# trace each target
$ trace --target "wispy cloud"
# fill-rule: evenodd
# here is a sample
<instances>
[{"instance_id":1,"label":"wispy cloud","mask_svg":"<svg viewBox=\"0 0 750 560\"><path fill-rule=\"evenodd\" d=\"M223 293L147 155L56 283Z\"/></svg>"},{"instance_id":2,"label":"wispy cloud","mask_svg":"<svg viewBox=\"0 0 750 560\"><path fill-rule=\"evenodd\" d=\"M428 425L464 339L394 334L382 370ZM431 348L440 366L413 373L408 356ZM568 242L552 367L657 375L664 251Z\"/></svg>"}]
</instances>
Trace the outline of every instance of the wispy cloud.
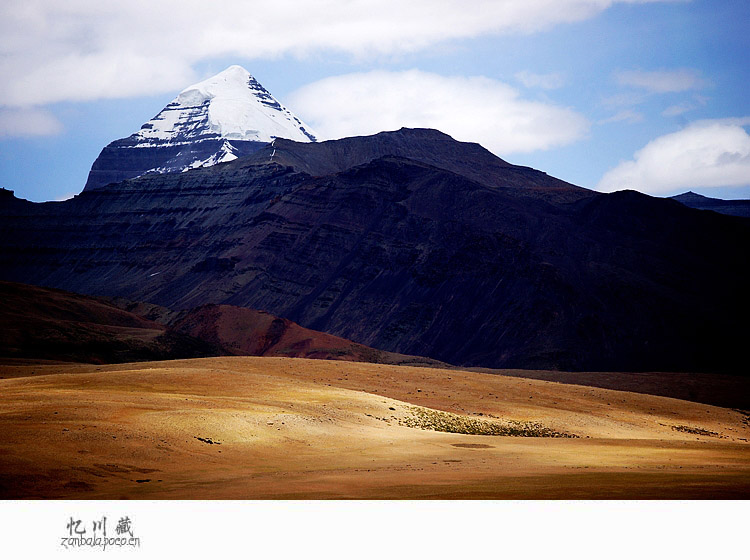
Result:
<instances>
[{"instance_id":1,"label":"wispy cloud","mask_svg":"<svg viewBox=\"0 0 750 560\"><path fill-rule=\"evenodd\" d=\"M637 111L630 109L627 109L620 111L608 118L597 121L597 124L606 124L618 122L625 122L631 124L640 122L644 119L644 115Z\"/></svg>"},{"instance_id":2,"label":"wispy cloud","mask_svg":"<svg viewBox=\"0 0 750 560\"><path fill-rule=\"evenodd\" d=\"M125 2L103 2L99 0L4 0L0 5L0 103L12 106L31 106L61 101L127 97L175 90L194 79L192 68L195 63L215 57L269 58L289 54L302 57L321 52L347 53L358 58L418 51L449 40L508 33L534 33L561 24L586 20L619 3L665 2L670 0L477 0L469 6L458 0L376 0L313 2L298 0L280 0L263 2L183 0L129 0Z\"/></svg>"},{"instance_id":3,"label":"wispy cloud","mask_svg":"<svg viewBox=\"0 0 750 560\"><path fill-rule=\"evenodd\" d=\"M478 142L498 155L535 151L571 143L587 134L589 123L583 116L573 110L548 103L523 99L515 89L506 84L483 77L447 77L415 70L400 72L375 71L366 73L355 73L325 79L301 88L287 98L287 104L326 139L369 134L385 130L397 129L403 126L436 128L461 140Z\"/></svg>"},{"instance_id":4,"label":"wispy cloud","mask_svg":"<svg viewBox=\"0 0 750 560\"><path fill-rule=\"evenodd\" d=\"M635 153L632 160L623 162L605 174L597 186L597 190L608 192L625 189L632 189L651 194L669 194L695 188L750 186L750 136L744 128L750 124L750 118L736 118L698 121L679 131L658 137Z\"/></svg>"},{"instance_id":5,"label":"wispy cloud","mask_svg":"<svg viewBox=\"0 0 750 560\"><path fill-rule=\"evenodd\" d=\"M703 88L706 84L697 70L689 69L676 69L671 70L646 71L636 70L620 71L615 74L615 79L619 85L642 89L652 93L664 93L681 92Z\"/></svg>"},{"instance_id":6,"label":"wispy cloud","mask_svg":"<svg viewBox=\"0 0 750 560\"><path fill-rule=\"evenodd\" d=\"M522 71L515 74L516 79L526 87L529 88L537 88L549 90L562 88L565 84L565 80L561 73L538 74L527 71Z\"/></svg>"},{"instance_id":7,"label":"wispy cloud","mask_svg":"<svg viewBox=\"0 0 750 560\"><path fill-rule=\"evenodd\" d=\"M0 138L7 137L19 137L50 136L58 134L62 132L63 126L51 113L46 110L38 108L0 108Z\"/></svg>"},{"instance_id":8,"label":"wispy cloud","mask_svg":"<svg viewBox=\"0 0 750 560\"><path fill-rule=\"evenodd\" d=\"M708 98L700 95L695 95L692 101L686 101L667 107L660 115L667 117L672 117L681 115L694 110L704 105L708 102Z\"/></svg>"},{"instance_id":9,"label":"wispy cloud","mask_svg":"<svg viewBox=\"0 0 750 560\"><path fill-rule=\"evenodd\" d=\"M678 116L691 111L697 107L693 103L689 102L681 102L683 103L676 104L666 108L660 115L667 117L671 117Z\"/></svg>"},{"instance_id":10,"label":"wispy cloud","mask_svg":"<svg viewBox=\"0 0 750 560\"><path fill-rule=\"evenodd\" d=\"M612 109L620 107L633 107L643 103L649 98L646 94L638 92L625 92L609 96L603 99L601 103L604 107L612 108Z\"/></svg>"}]
</instances>

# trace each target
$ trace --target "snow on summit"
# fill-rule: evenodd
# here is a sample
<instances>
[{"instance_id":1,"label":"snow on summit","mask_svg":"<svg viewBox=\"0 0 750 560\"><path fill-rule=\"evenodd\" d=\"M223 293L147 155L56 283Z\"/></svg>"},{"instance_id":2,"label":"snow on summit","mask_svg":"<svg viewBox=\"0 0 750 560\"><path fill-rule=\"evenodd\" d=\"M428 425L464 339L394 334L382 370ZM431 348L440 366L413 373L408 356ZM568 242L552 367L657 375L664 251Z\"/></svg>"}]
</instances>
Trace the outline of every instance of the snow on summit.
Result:
<instances>
[{"instance_id":1,"label":"snow on summit","mask_svg":"<svg viewBox=\"0 0 750 560\"><path fill-rule=\"evenodd\" d=\"M145 140L182 142L207 137L218 137L234 140L269 142L278 137L304 142L315 141L315 137L301 121L282 105L246 70L240 66L234 65L215 76L186 88L154 118L143 125L135 135Z\"/></svg>"},{"instance_id":2,"label":"snow on summit","mask_svg":"<svg viewBox=\"0 0 750 560\"><path fill-rule=\"evenodd\" d=\"M235 65L214 76L182 90L177 97L135 133L126 138L114 141L104 148L92 166L85 189L94 189L146 174L180 172L214 165L253 153L276 138L285 138L300 142L316 142L316 137L303 122L282 105L244 68Z\"/></svg>"}]
</instances>

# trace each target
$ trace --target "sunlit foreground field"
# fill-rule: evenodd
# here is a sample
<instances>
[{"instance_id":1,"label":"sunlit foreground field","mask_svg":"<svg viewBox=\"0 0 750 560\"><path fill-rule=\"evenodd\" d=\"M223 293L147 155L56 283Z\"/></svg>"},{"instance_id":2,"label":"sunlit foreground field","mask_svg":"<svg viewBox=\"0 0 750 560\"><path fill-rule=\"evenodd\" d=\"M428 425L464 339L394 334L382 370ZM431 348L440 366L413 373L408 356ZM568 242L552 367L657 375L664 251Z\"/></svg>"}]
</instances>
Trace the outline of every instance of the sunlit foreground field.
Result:
<instances>
[{"instance_id":1,"label":"sunlit foreground field","mask_svg":"<svg viewBox=\"0 0 750 560\"><path fill-rule=\"evenodd\" d=\"M233 357L110 365L0 365L0 498L135 499L270 499L371 498L394 499L450 498L477 499L535 499L750 498L750 421L744 412L669 398L550 382L452 370L282 358Z\"/></svg>"}]
</instances>

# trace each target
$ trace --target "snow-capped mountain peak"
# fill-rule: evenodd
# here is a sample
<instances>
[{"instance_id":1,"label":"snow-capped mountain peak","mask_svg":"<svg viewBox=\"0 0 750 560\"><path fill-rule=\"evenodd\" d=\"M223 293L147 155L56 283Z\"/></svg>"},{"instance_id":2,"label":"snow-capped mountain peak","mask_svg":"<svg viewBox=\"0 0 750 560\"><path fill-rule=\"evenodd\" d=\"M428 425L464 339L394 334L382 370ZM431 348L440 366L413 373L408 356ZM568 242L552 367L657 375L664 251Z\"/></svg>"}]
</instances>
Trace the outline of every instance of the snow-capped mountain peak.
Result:
<instances>
[{"instance_id":1,"label":"snow-capped mountain peak","mask_svg":"<svg viewBox=\"0 0 750 560\"><path fill-rule=\"evenodd\" d=\"M200 138L217 137L235 140L269 142L278 137L307 142L316 140L315 135L295 116L275 99L249 72L240 66L234 65L212 77L186 88L155 117L143 125L135 135L145 140L184 142Z\"/></svg>"},{"instance_id":2,"label":"snow-capped mountain peak","mask_svg":"<svg viewBox=\"0 0 750 560\"><path fill-rule=\"evenodd\" d=\"M213 165L252 153L276 138L284 138L302 142L316 142L316 136L305 124L278 101L246 70L234 64L218 74L184 89L160 112L129 137L114 141L103 149L90 171L86 189L98 188L110 183L150 173L171 173Z\"/></svg>"}]
</instances>

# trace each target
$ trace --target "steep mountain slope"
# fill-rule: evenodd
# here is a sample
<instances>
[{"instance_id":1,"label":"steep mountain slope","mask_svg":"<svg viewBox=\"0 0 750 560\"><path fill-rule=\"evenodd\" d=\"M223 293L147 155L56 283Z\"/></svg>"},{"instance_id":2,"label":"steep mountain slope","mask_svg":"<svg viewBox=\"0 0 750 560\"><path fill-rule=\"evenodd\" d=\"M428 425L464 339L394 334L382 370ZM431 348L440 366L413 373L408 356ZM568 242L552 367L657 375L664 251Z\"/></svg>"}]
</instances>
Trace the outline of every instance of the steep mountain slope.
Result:
<instances>
[{"instance_id":1,"label":"steep mountain slope","mask_svg":"<svg viewBox=\"0 0 750 560\"><path fill-rule=\"evenodd\" d=\"M226 162L251 153L277 138L288 138L301 142L314 142L316 138L309 128L280 103L252 76L241 66L231 66L222 72L204 81L188 87L152 119L143 125L140 130L128 137L113 142L104 148L92 167L85 188L89 190L148 173L171 173Z\"/></svg>"},{"instance_id":2,"label":"steep mountain slope","mask_svg":"<svg viewBox=\"0 0 750 560\"><path fill-rule=\"evenodd\" d=\"M750 262L750 220L697 211L675 202L630 192L598 194L507 163L472 144L461 143L437 132L404 129L371 137L312 144L276 141L277 151L185 173L146 176L82 194L67 202L35 204L5 196L0 206L0 273L4 278L150 302L177 309L187 309L211 302L264 310L302 325L383 350L425 356L460 365L585 370L628 370L741 371L750 301L745 285Z\"/></svg>"},{"instance_id":3,"label":"steep mountain slope","mask_svg":"<svg viewBox=\"0 0 750 560\"><path fill-rule=\"evenodd\" d=\"M708 197L689 191L685 193L671 197L686 206L697 209L710 210L723 214L735 216L750 217L750 200L727 200Z\"/></svg>"}]
</instances>

